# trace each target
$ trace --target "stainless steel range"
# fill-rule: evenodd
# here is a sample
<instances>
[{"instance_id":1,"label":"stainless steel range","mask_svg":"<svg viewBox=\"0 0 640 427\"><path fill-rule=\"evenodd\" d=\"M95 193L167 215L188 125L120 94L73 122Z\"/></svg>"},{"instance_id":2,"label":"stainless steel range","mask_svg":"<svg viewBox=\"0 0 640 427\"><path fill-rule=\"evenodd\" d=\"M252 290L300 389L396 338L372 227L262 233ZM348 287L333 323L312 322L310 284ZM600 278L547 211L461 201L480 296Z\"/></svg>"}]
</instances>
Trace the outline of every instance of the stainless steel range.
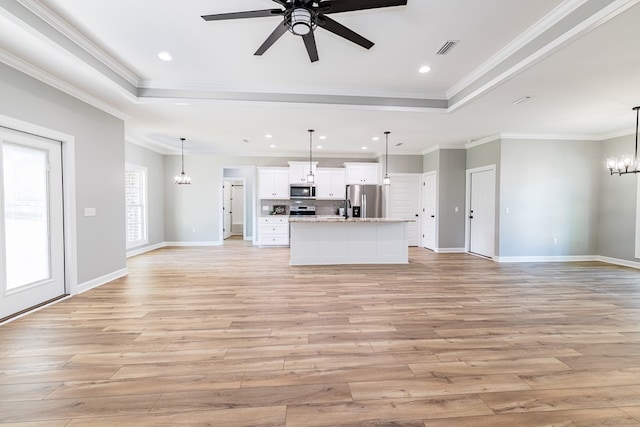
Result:
<instances>
[{"instance_id":1,"label":"stainless steel range","mask_svg":"<svg viewBox=\"0 0 640 427\"><path fill-rule=\"evenodd\" d=\"M298 203L294 203L290 208L290 216L316 215L316 206L311 204Z\"/></svg>"}]
</instances>

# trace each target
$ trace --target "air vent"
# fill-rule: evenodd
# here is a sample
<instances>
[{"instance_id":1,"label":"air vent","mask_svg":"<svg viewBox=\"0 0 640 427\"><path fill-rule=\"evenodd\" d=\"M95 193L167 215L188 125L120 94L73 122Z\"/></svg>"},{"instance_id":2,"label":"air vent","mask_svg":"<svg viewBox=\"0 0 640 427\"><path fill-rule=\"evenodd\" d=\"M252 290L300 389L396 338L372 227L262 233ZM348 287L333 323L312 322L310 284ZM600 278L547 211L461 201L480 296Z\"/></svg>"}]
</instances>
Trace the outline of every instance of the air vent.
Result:
<instances>
[{"instance_id":1,"label":"air vent","mask_svg":"<svg viewBox=\"0 0 640 427\"><path fill-rule=\"evenodd\" d=\"M448 40L436 51L436 55L447 55L453 47L455 47L459 42L459 40Z\"/></svg>"}]
</instances>

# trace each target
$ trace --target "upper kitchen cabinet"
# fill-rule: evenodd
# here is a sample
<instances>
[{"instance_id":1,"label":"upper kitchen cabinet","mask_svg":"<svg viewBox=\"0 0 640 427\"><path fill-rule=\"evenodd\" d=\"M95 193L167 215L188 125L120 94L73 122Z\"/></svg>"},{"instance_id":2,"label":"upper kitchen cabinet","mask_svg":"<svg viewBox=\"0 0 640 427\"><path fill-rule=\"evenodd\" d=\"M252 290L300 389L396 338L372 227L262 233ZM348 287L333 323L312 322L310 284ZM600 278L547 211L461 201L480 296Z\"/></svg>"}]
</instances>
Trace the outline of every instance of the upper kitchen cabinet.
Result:
<instances>
[{"instance_id":1,"label":"upper kitchen cabinet","mask_svg":"<svg viewBox=\"0 0 640 427\"><path fill-rule=\"evenodd\" d=\"M335 200L341 200L345 198L346 173L344 168L318 168L316 172L316 199Z\"/></svg>"},{"instance_id":2,"label":"upper kitchen cabinet","mask_svg":"<svg viewBox=\"0 0 640 427\"><path fill-rule=\"evenodd\" d=\"M289 183L294 184L307 183L307 177L310 171L310 162L295 162L289 162ZM316 168L317 162L313 162L311 165L314 176L316 173Z\"/></svg>"},{"instance_id":3,"label":"upper kitchen cabinet","mask_svg":"<svg viewBox=\"0 0 640 427\"><path fill-rule=\"evenodd\" d=\"M344 163L346 171L346 184L380 185L380 172L378 163Z\"/></svg>"},{"instance_id":4,"label":"upper kitchen cabinet","mask_svg":"<svg viewBox=\"0 0 640 427\"><path fill-rule=\"evenodd\" d=\"M289 199L289 168L258 168L258 193L260 199Z\"/></svg>"}]
</instances>

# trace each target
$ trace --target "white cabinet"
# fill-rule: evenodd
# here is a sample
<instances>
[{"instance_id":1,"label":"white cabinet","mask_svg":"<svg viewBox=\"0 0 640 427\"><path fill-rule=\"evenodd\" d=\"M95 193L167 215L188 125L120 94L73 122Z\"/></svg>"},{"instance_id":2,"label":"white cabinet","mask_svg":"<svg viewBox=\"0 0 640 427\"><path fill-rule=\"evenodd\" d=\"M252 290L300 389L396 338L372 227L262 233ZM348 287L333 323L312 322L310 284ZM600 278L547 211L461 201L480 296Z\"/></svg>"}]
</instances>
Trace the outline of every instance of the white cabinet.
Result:
<instances>
[{"instance_id":1,"label":"white cabinet","mask_svg":"<svg viewBox=\"0 0 640 427\"><path fill-rule=\"evenodd\" d=\"M289 183L294 184L307 183L307 177L310 171L310 162L289 162ZM311 162L311 169L315 176L317 162Z\"/></svg>"},{"instance_id":2,"label":"white cabinet","mask_svg":"<svg viewBox=\"0 0 640 427\"><path fill-rule=\"evenodd\" d=\"M289 227L288 216L271 216L269 217L259 217L258 227L259 237L259 246L289 246Z\"/></svg>"},{"instance_id":3,"label":"white cabinet","mask_svg":"<svg viewBox=\"0 0 640 427\"><path fill-rule=\"evenodd\" d=\"M346 183L345 176L345 168L318 168L316 174L316 199L335 200L341 200L345 198L345 187Z\"/></svg>"},{"instance_id":4,"label":"white cabinet","mask_svg":"<svg viewBox=\"0 0 640 427\"><path fill-rule=\"evenodd\" d=\"M289 199L289 168L258 168L258 193L260 199Z\"/></svg>"},{"instance_id":5,"label":"white cabinet","mask_svg":"<svg viewBox=\"0 0 640 427\"><path fill-rule=\"evenodd\" d=\"M344 163L346 171L346 184L355 184L380 185L380 178L379 163Z\"/></svg>"}]
</instances>

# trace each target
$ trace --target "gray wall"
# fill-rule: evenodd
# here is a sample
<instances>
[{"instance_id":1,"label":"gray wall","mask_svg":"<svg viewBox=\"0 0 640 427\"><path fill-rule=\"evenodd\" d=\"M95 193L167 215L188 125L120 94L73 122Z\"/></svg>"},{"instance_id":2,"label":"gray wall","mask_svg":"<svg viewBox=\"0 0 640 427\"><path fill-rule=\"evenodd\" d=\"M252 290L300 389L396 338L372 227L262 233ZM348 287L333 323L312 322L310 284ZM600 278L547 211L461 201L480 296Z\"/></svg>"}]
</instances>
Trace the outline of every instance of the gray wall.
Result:
<instances>
[{"instance_id":1,"label":"gray wall","mask_svg":"<svg viewBox=\"0 0 640 427\"><path fill-rule=\"evenodd\" d=\"M601 143L601 152L599 156L598 170L595 174L601 181L600 216L598 231L598 255L626 260L638 261L635 257L635 242L637 233L636 226L637 187L640 177L635 174L630 174L619 176L611 176L605 165L606 158L619 156L624 153L632 153L634 148L634 135L607 140Z\"/></svg>"},{"instance_id":2,"label":"gray wall","mask_svg":"<svg viewBox=\"0 0 640 427\"><path fill-rule=\"evenodd\" d=\"M439 157L437 185L438 189L438 248L445 249L464 248L465 228L466 162L466 150L458 149L443 149L438 151ZM458 212L454 211L458 206Z\"/></svg>"},{"instance_id":3,"label":"gray wall","mask_svg":"<svg viewBox=\"0 0 640 427\"><path fill-rule=\"evenodd\" d=\"M605 163L600 161L600 146L596 141L502 140L501 156L500 205L500 256L576 256L597 254L597 225L601 175L597 168ZM507 207L511 213L506 214Z\"/></svg>"},{"instance_id":4,"label":"gray wall","mask_svg":"<svg viewBox=\"0 0 640 427\"><path fill-rule=\"evenodd\" d=\"M436 171L439 169L440 153L439 154L440 149L426 154L423 157L423 172L427 172Z\"/></svg>"},{"instance_id":5,"label":"gray wall","mask_svg":"<svg viewBox=\"0 0 640 427\"><path fill-rule=\"evenodd\" d=\"M419 155L389 155L388 173L422 173L423 169L423 156ZM380 165L382 174L384 175L385 167L385 156L381 156L377 158Z\"/></svg>"},{"instance_id":6,"label":"gray wall","mask_svg":"<svg viewBox=\"0 0 640 427\"><path fill-rule=\"evenodd\" d=\"M77 276L79 285L126 268L124 177L124 122L1 63L0 65L0 114L70 135L75 138L76 216L77 242L68 242L76 245L78 271ZM97 215L93 217L84 217L84 207L96 208Z\"/></svg>"},{"instance_id":7,"label":"gray wall","mask_svg":"<svg viewBox=\"0 0 640 427\"><path fill-rule=\"evenodd\" d=\"M165 209L164 200L164 180L165 176L163 155L131 143L125 143L125 162L140 166L147 168L147 199L148 221L148 246L160 244L165 241L164 228L165 219L164 214Z\"/></svg>"}]
</instances>

